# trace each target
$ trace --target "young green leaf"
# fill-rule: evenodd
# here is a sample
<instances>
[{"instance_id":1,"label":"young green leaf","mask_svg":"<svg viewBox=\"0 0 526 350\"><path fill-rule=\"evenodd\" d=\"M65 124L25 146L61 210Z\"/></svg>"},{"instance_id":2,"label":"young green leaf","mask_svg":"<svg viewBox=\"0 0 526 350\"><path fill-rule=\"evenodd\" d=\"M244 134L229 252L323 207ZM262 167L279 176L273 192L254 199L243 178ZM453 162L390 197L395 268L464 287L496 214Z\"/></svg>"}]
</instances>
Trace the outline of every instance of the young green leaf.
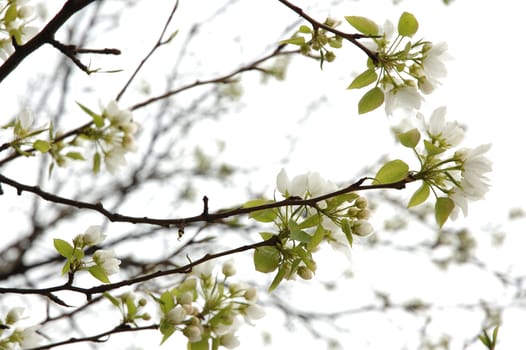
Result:
<instances>
[{"instance_id":1,"label":"young green leaf","mask_svg":"<svg viewBox=\"0 0 526 350\"><path fill-rule=\"evenodd\" d=\"M373 21L367 18L359 16L345 16L346 21L362 34L371 35L378 35L379 31L379 28L377 24Z\"/></svg>"},{"instance_id":2,"label":"young green leaf","mask_svg":"<svg viewBox=\"0 0 526 350\"><path fill-rule=\"evenodd\" d=\"M103 295L106 298L115 306L118 307L120 307L120 300L114 297L110 294L108 292L104 292Z\"/></svg>"},{"instance_id":3,"label":"young green leaf","mask_svg":"<svg viewBox=\"0 0 526 350\"><path fill-rule=\"evenodd\" d=\"M441 197L437 199L435 206L435 215L436 221L439 225L439 227L442 227L449 217L452 211L455 207L454 201L449 198L445 197Z\"/></svg>"},{"instance_id":4,"label":"young green leaf","mask_svg":"<svg viewBox=\"0 0 526 350\"><path fill-rule=\"evenodd\" d=\"M60 255L68 259L72 257L74 248L67 242L61 239L56 238L53 240L54 246L55 248Z\"/></svg>"},{"instance_id":5,"label":"young green leaf","mask_svg":"<svg viewBox=\"0 0 526 350\"><path fill-rule=\"evenodd\" d=\"M280 41L280 44L290 44L294 45L301 46L305 44L305 38L303 37L294 37L292 38Z\"/></svg>"},{"instance_id":6,"label":"young green leaf","mask_svg":"<svg viewBox=\"0 0 526 350\"><path fill-rule=\"evenodd\" d=\"M96 152L93 157L93 168L92 166L93 172L94 174L98 174L100 170L101 162L101 156L99 152Z\"/></svg>"},{"instance_id":7,"label":"young green leaf","mask_svg":"<svg viewBox=\"0 0 526 350\"><path fill-rule=\"evenodd\" d=\"M437 146L436 146L427 140L424 140L424 145L426 150L429 155L436 155L444 152L446 150L442 148Z\"/></svg>"},{"instance_id":8,"label":"young green leaf","mask_svg":"<svg viewBox=\"0 0 526 350\"><path fill-rule=\"evenodd\" d=\"M397 160L390 161L383 165L377 173L375 179L374 184L385 184L397 182L402 180L406 178L408 174L409 167L406 163L401 160L397 159Z\"/></svg>"},{"instance_id":9,"label":"young green leaf","mask_svg":"<svg viewBox=\"0 0 526 350\"><path fill-rule=\"evenodd\" d=\"M412 37L417 31L418 29L418 22L415 17L411 13L405 12L400 16L398 24L398 33L402 36Z\"/></svg>"},{"instance_id":10,"label":"young green leaf","mask_svg":"<svg viewBox=\"0 0 526 350\"><path fill-rule=\"evenodd\" d=\"M325 231L324 227L320 224L319 224L311 239L307 244L307 248L309 251L313 251L322 241L325 236L326 231Z\"/></svg>"},{"instance_id":11,"label":"young green leaf","mask_svg":"<svg viewBox=\"0 0 526 350\"><path fill-rule=\"evenodd\" d=\"M277 216L277 211L273 208L268 209L260 210L250 213L249 212L249 217L257 221L262 222L271 222L275 220ZM271 200L260 199L256 199L245 203L242 208L249 208L258 206L275 202Z\"/></svg>"},{"instance_id":12,"label":"young green leaf","mask_svg":"<svg viewBox=\"0 0 526 350\"><path fill-rule=\"evenodd\" d=\"M289 270L286 265L281 265L278 270L278 272L271 283L268 290L271 292L278 287L281 282L286 275L289 271Z\"/></svg>"},{"instance_id":13,"label":"young green leaf","mask_svg":"<svg viewBox=\"0 0 526 350\"><path fill-rule=\"evenodd\" d=\"M351 83L348 87L347 89L358 89L367 86L371 84L377 80L378 76L375 69L374 68L370 68L358 75Z\"/></svg>"},{"instance_id":14,"label":"young green leaf","mask_svg":"<svg viewBox=\"0 0 526 350\"><path fill-rule=\"evenodd\" d=\"M254 260L254 265L256 270L263 273L268 273L274 271L278 267L281 257L280 251L276 247L270 246L262 246L264 247L259 247L255 249L253 258Z\"/></svg>"},{"instance_id":15,"label":"young green leaf","mask_svg":"<svg viewBox=\"0 0 526 350\"><path fill-rule=\"evenodd\" d=\"M33 148L37 150L42 153L46 153L50 150L51 146L48 141L42 140L35 140L33 144Z\"/></svg>"},{"instance_id":16,"label":"young green leaf","mask_svg":"<svg viewBox=\"0 0 526 350\"><path fill-rule=\"evenodd\" d=\"M97 265L90 267L88 270L91 275L100 281L104 283L110 283L110 281L106 272L103 268L98 265Z\"/></svg>"},{"instance_id":17,"label":"young green leaf","mask_svg":"<svg viewBox=\"0 0 526 350\"><path fill-rule=\"evenodd\" d=\"M374 110L382 105L385 99L383 91L378 87L374 87L374 88L365 93L363 97L360 100L358 104L358 110L359 114L364 114Z\"/></svg>"},{"instance_id":18,"label":"young green leaf","mask_svg":"<svg viewBox=\"0 0 526 350\"><path fill-rule=\"evenodd\" d=\"M353 241L351 226L350 225L349 220L345 219L344 218L341 222L341 228L345 235L349 243L349 246L352 247Z\"/></svg>"},{"instance_id":19,"label":"young green leaf","mask_svg":"<svg viewBox=\"0 0 526 350\"><path fill-rule=\"evenodd\" d=\"M430 189L428 184L424 182L414 193L411 198L408 204L408 208L419 205L420 204L426 201L430 193Z\"/></svg>"},{"instance_id":20,"label":"young green leaf","mask_svg":"<svg viewBox=\"0 0 526 350\"><path fill-rule=\"evenodd\" d=\"M94 112L87 107L78 102L76 102L83 111L92 117L93 121L96 126L100 128L101 127L104 125L103 117L100 115Z\"/></svg>"},{"instance_id":21,"label":"young green leaf","mask_svg":"<svg viewBox=\"0 0 526 350\"><path fill-rule=\"evenodd\" d=\"M69 152L65 154L66 157L75 160L86 160L80 152Z\"/></svg>"},{"instance_id":22,"label":"young green leaf","mask_svg":"<svg viewBox=\"0 0 526 350\"><path fill-rule=\"evenodd\" d=\"M418 145L421 136L419 130L415 128L408 131L397 135L400 142L403 146L410 148L414 148Z\"/></svg>"},{"instance_id":23,"label":"young green leaf","mask_svg":"<svg viewBox=\"0 0 526 350\"><path fill-rule=\"evenodd\" d=\"M310 27L305 25L301 25L298 30L298 32L306 34L308 34L312 33L312 31Z\"/></svg>"}]
</instances>

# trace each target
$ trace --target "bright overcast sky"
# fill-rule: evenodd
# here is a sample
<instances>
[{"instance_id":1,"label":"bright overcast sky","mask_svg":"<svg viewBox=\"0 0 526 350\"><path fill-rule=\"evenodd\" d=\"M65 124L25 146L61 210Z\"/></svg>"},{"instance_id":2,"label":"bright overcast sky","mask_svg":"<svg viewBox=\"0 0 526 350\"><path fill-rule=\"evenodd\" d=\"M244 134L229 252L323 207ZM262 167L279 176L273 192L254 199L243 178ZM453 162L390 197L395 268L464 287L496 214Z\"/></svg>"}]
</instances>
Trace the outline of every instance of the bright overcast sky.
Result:
<instances>
[{"instance_id":1,"label":"bright overcast sky","mask_svg":"<svg viewBox=\"0 0 526 350\"><path fill-rule=\"evenodd\" d=\"M449 74L435 95L426 98L422 113L427 116L437 107L445 104L448 108L447 118L468 125L466 148L490 142L494 145L489 155L493 159L492 188L485 201L470 205L470 216L467 221L460 220L458 224L471 223L476 227L505 220L508 208L523 205L523 198L526 193L522 186L523 163L522 146L525 132L524 91L526 72L522 67L524 44L524 12L521 1L505 0L480 1L458 0L445 7L440 0L404 0L395 7L387 0L344 1L336 7L331 7L328 1L295 1L309 11L312 16L322 21L326 15L338 18L348 15L366 16L381 24L388 18L395 23L403 11L413 12L421 24L416 37L435 42L445 41L450 47L449 53L455 59L447 63ZM261 135L270 135L279 128L293 130L296 126L286 118L287 113L304 113L293 108L294 90L287 84L302 84L318 81L324 92L331 96L325 116L315 115L302 130L302 138L297 145L288 168L291 175L308 171L319 171L325 177L336 181L353 180L348 177L361 168L357 166L346 174L339 161L345 154L367 146L368 153L360 155L353 154L353 159L361 163L376 159L383 154L384 149L377 138L371 139L371 134L361 131L383 128L378 137L389 137L388 125L396 120L386 118L383 110L363 116L356 115L356 103L362 92L344 90L354 75L365 68L352 61L347 72L342 72L345 67L339 55L333 69L328 65L322 73L314 64L304 65L312 70L308 81L302 76L305 72L292 68L289 78L272 92L266 91L264 96L250 94L248 86L244 103L259 106L264 120L247 119L243 114L224 122L223 129L250 128L259 134L246 133L227 145L226 154L241 159L247 164L251 161L261 164L276 158L274 154L265 159L265 153L235 152L246 149L245 145ZM283 115L264 115L269 101L280 104ZM269 167L267 176L260 183L266 182L272 189L279 168ZM506 339L504 331L501 338L502 349L513 349L513 338ZM279 18L294 20L296 16L285 8L280 8ZM329 151L331 146L340 150L333 157L318 156ZM100 88L99 92L104 91L103 78L91 78ZM351 51L354 58L358 57L356 50L347 44L343 50ZM240 23L249 23L252 13L240 19ZM224 73L235 67L236 61L230 66L226 60ZM315 100L319 92L300 96ZM287 150L286 141L271 140ZM150 44L146 44L137 52L144 52ZM277 96L286 97L280 102L274 102ZM189 0L181 0L182 6L188 6ZM322 4L309 8L306 4ZM274 11L281 5L272 4ZM91 96L95 102L101 96ZM6 86L0 88L0 93L5 92ZM329 140L321 141L326 136L330 136ZM343 59L348 53L341 53Z\"/></svg>"}]
</instances>

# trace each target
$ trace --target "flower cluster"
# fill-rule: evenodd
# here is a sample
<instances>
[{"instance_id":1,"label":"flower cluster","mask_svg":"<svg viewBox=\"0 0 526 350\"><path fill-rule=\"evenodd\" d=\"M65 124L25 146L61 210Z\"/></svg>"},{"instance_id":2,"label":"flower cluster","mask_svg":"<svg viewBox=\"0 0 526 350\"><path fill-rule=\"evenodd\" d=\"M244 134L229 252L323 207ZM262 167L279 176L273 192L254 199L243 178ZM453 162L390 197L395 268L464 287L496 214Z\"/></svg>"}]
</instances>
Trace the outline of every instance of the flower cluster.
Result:
<instances>
[{"instance_id":1,"label":"flower cluster","mask_svg":"<svg viewBox=\"0 0 526 350\"><path fill-rule=\"evenodd\" d=\"M347 226L354 235L365 237L369 236L373 231L371 224L367 220L370 216L367 199L355 194L346 194L343 203L341 200L335 201L331 199L317 202L315 208L311 207L306 208L307 213L297 213L304 216L317 215L322 214L321 224L326 231L326 239L334 247L339 249L343 247L347 247L349 243L343 232L342 225ZM318 197L338 190L337 184L322 178L318 172L309 172L305 174L295 176L291 181L283 168L277 176L276 186L278 190L285 198L294 197L298 197L305 199Z\"/></svg>"},{"instance_id":2,"label":"flower cluster","mask_svg":"<svg viewBox=\"0 0 526 350\"><path fill-rule=\"evenodd\" d=\"M22 45L35 34L37 33L38 29L28 25L33 19L34 10L32 6L26 5L30 0L9 0L9 1L0 1L0 59L5 60L14 52L13 37L17 44L18 45Z\"/></svg>"},{"instance_id":3,"label":"flower cluster","mask_svg":"<svg viewBox=\"0 0 526 350\"><path fill-rule=\"evenodd\" d=\"M404 146L414 149L418 157L421 166L421 170L412 175L414 179L423 181L422 185L411 198L408 206L414 206L426 201L432 189L437 199L435 213L438 223L442 226L449 216L454 220L461 209L465 217L468 212L468 201L474 201L482 199L489 190L489 180L486 174L492 170L492 162L485 156L491 146L487 144L473 148L462 148L452 152L454 148L460 144L464 137L465 130L456 122L446 122L445 117L446 111L445 107L440 107L434 111L425 126L426 139L424 140L422 149L417 149L420 139L420 133L416 128L399 135L400 140Z\"/></svg>"},{"instance_id":4,"label":"flower cluster","mask_svg":"<svg viewBox=\"0 0 526 350\"><path fill-rule=\"evenodd\" d=\"M447 52L447 44L443 43L434 44L428 41L419 40L415 42L411 41L411 37L418 31L418 22L412 14L405 12L400 17L397 28L398 34L394 35L395 29L393 24L388 20L383 27L366 18L353 16L346 18L351 25L361 32L371 36L371 42L363 44L376 55L376 62L368 61L368 69L356 77L350 85L348 89L362 88L375 82L375 87L367 92L362 98L359 104L359 113L366 113L377 108L385 102L385 110L388 115L392 115L396 109L401 108L411 111L420 109L423 98L422 94L430 94L439 84L439 80L447 75L447 71L443 61L449 59Z\"/></svg>"},{"instance_id":5,"label":"flower cluster","mask_svg":"<svg viewBox=\"0 0 526 350\"><path fill-rule=\"evenodd\" d=\"M18 347L23 349L38 346L43 339L43 337L38 334L39 327L37 326L25 327L25 328L18 326L19 321L21 320L25 309L21 307L15 307L9 310L4 320L0 319L0 349L15 349Z\"/></svg>"},{"instance_id":6,"label":"flower cluster","mask_svg":"<svg viewBox=\"0 0 526 350\"><path fill-rule=\"evenodd\" d=\"M222 275L213 275L213 265L196 266L191 277L172 290L164 292L157 300L163 314L160 326L160 330L163 335L162 342L166 341L175 331L181 331L187 338L189 343L194 345L198 348L212 348L216 349L221 346L231 349L240 345L235 333L243 323L242 319L249 324L265 315L264 310L256 303L258 298L256 289L241 283L229 283L229 278L235 275L236 271L235 266L232 261L227 261L222 266ZM190 344L188 348L193 348Z\"/></svg>"},{"instance_id":7,"label":"flower cluster","mask_svg":"<svg viewBox=\"0 0 526 350\"><path fill-rule=\"evenodd\" d=\"M317 173L306 173L290 179L284 169L277 175L276 188L292 204L286 207L257 210L248 215L259 222L274 222L276 233L264 232L260 234L269 244L256 248L254 252L254 264L257 271L264 273L277 271L276 275L269 288L271 290L275 289L283 279L290 280L299 277L306 280L311 279L316 271L317 266L312 254L322 242L327 242L334 248L342 251L347 254L355 236L368 237L373 231L372 225L367 221L370 215L367 200L355 193L344 192L337 195L317 198L337 191L338 187L333 182L325 180ZM256 200L246 203L244 207L252 207L273 202L265 200Z\"/></svg>"},{"instance_id":8,"label":"flower cluster","mask_svg":"<svg viewBox=\"0 0 526 350\"><path fill-rule=\"evenodd\" d=\"M82 270L87 270L92 276L105 283L110 283L108 276L119 272L119 267L121 260L117 259L113 250L107 250L99 249L94 252L91 259L86 259L84 251L85 249L99 245L107 237L101 231L100 226L90 226L84 233L76 236L73 240L73 245L61 239L54 239L54 246L58 253L67 259L62 270L63 274L67 273L72 275L76 272Z\"/></svg>"}]
</instances>

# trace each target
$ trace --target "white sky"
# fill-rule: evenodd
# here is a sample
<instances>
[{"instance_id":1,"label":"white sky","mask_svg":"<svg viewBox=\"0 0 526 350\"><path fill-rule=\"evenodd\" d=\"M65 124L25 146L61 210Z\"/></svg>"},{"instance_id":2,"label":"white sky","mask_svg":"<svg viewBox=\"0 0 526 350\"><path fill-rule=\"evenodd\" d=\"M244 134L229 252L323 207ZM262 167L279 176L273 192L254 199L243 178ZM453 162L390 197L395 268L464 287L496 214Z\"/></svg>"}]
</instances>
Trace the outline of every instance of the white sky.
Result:
<instances>
[{"instance_id":1,"label":"white sky","mask_svg":"<svg viewBox=\"0 0 526 350\"><path fill-rule=\"evenodd\" d=\"M436 106L447 105L449 117L469 126L464 146L471 147L490 142L494 145L490 154L493 161L492 188L485 201L471 205L468 219L459 221L454 224L481 227L486 224L505 221L509 207L523 206L522 199L526 193L521 183L524 166L521 153L525 129L523 101L526 71L522 69L524 26L524 12L519 1L481 1L457 0L447 8L438 0L404 0L399 6L392 6L388 0L363 0L359 2L348 1L334 9L327 5L313 6L309 13L321 21L327 14L340 18L346 15L363 15L381 24L388 18L395 22L402 11L412 12L420 22L418 37L437 42L446 41L455 60L448 63L449 74L435 95L428 97L423 112L427 117ZM265 146L270 138L287 151L285 140L281 143L273 136L284 130L295 131L297 118L286 118L288 114L298 113L293 102L295 98L316 100L321 93L315 89L304 89L300 87L313 84L331 97L330 101L321 108L325 113L314 114L305 127L300 128L302 135L287 169L290 175L317 170L325 177L336 181L353 180L348 178L366 162L383 154L384 146L379 140L389 138L388 126L391 121L385 117L383 110L363 116L356 116L356 104L361 92L344 90L354 75L364 69L356 63L366 60L346 44L333 65L327 65L323 73L312 63L293 65L286 82L273 85L272 91L254 86L256 94L247 88L243 103L251 106L252 111L259 110L261 114L248 117L244 112L229 118L220 127L226 130L258 130L257 136L250 132L241 133L227 145L226 156L240 160L245 164L272 164L277 154L270 154ZM296 16L276 2L267 2L263 5L244 0L254 13L239 17L238 25L249 25L254 19L253 14L264 17L263 9L268 5L273 10L269 16L276 16L281 20L293 20ZM502 349L514 349L519 342L525 344L517 328L526 321L524 313L514 311L515 319L504 324L500 337ZM356 281L364 283L378 283L359 273L361 266L373 275L386 273L386 266L373 259L381 259L370 254L355 260ZM502 227L512 230L507 251L510 259L521 263L523 241L516 233L525 230L523 226L510 224ZM272 185L279 168L275 165L262 172L262 179L254 183ZM407 284L416 289L419 283L406 274L399 274L394 281L385 281L386 289L390 283ZM89 78L102 96L105 88L114 95L114 90L106 84L106 77ZM358 163L354 169L342 169L342 160L352 156L352 162ZM238 62L231 62L231 56L225 55L226 72ZM455 271L446 276L434 276L450 284ZM414 268L400 256L398 262L408 270ZM295 1L303 7L324 1ZM442 294L427 290L431 298L447 298ZM140 36L129 41L142 44L149 40ZM269 101L279 105L280 116L276 114ZM257 82L256 78L247 76L243 82ZM273 319L269 317L261 325L271 325ZM457 296L462 292L451 285L453 293ZM112 47L112 37L106 37L107 46ZM457 280L460 284L467 276L460 274ZM135 53L139 55L145 50L143 45ZM90 96L94 104L100 96ZM493 292L476 290L480 295ZM294 343L297 347L299 337L294 336ZM374 329L364 318L363 323ZM187 6L187 1L183 0L181 6ZM247 61L255 56L246 55ZM152 29L155 38L158 31ZM473 295L471 290L466 299ZM305 69L310 69L306 77ZM220 60L221 56L212 59Z\"/></svg>"}]
</instances>

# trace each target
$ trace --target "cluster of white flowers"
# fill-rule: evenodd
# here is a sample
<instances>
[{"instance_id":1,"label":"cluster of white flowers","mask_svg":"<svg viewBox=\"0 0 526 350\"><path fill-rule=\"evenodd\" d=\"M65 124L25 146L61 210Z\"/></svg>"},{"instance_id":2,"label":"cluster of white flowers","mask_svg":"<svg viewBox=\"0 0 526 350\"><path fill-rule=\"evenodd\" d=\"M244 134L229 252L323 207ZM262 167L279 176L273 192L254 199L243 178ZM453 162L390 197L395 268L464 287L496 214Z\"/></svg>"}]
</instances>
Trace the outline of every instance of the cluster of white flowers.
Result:
<instances>
[{"instance_id":1,"label":"cluster of white flowers","mask_svg":"<svg viewBox=\"0 0 526 350\"><path fill-rule=\"evenodd\" d=\"M4 320L0 320L0 345L0 349L18 349L16 348L24 349L37 346L42 342L43 338L38 332L40 326L22 327L18 326L17 324L22 318L25 309L21 307L15 307L9 310Z\"/></svg>"},{"instance_id":2,"label":"cluster of white flowers","mask_svg":"<svg viewBox=\"0 0 526 350\"><path fill-rule=\"evenodd\" d=\"M119 266L121 262L116 256L114 250L106 250L100 249L93 252L92 261L85 261L79 262L78 266L82 269L89 269L94 266L98 266L104 271L105 275L111 275L119 272ZM89 226L83 234L77 235L73 240L74 245L73 249L77 249L81 251L87 248L95 246L103 242L106 237L101 231L101 226Z\"/></svg>"},{"instance_id":3,"label":"cluster of white flowers","mask_svg":"<svg viewBox=\"0 0 526 350\"><path fill-rule=\"evenodd\" d=\"M132 112L128 109L120 109L116 101L112 100L105 106L101 106L102 113L102 117L109 121L109 125L105 130L104 136L102 138L105 144L103 152L106 167L110 173L115 174L120 167L126 165L125 154L138 148L135 143L135 135L138 129L138 124L134 122Z\"/></svg>"},{"instance_id":4,"label":"cluster of white flowers","mask_svg":"<svg viewBox=\"0 0 526 350\"><path fill-rule=\"evenodd\" d=\"M484 198L489 189L489 180L486 174L492 170L492 162L485 156L491 147L490 143L481 145L473 149L467 148L456 150L452 156L447 154L446 151L458 146L464 138L465 131L457 122L445 122L446 107L440 107L433 112L426 126L426 132L430 139L427 148L428 154L422 156L431 175L427 179L429 184L438 188L454 201L456 207L450 216L454 219L458 216L459 208L467 217L468 209L468 201L476 201Z\"/></svg>"},{"instance_id":5,"label":"cluster of white flowers","mask_svg":"<svg viewBox=\"0 0 526 350\"><path fill-rule=\"evenodd\" d=\"M30 0L14 0L4 1L6 0L0 2L0 59L5 60L15 51L12 42L14 37L14 39L18 45L22 45L30 39L39 30L35 27L26 25L33 20L34 8L27 4Z\"/></svg>"},{"instance_id":6,"label":"cluster of white flowers","mask_svg":"<svg viewBox=\"0 0 526 350\"><path fill-rule=\"evenodd\" d=\"M383 76L380 80L380 86L385 92L385 109L387 114L392 115L398 108L409 112L419 110L424 99L422 94L430 94L440 84L439 80L447 75L447 70L443 61L451 59L447 52L447 43L435 43L418 41L411 46L410 50L406 52L406 47L402 43L400 36L394 37L394 25L387 20L383 27L379 26L379 38L375 38L372 42L364 44L372 51L378 54L380 66L383 72Z\"/></svg>"},{"instance_id":7,"label":"cluster of white flowers","mask_svg":"<svg viewBox=\"0 0 526 350\"><path fill-rule=\"evenodd\" d=\"M239 341L236 335L237 330L243 325L243 317L245 322L252 325L252 321L262 318L265 314L264 310L256 303L258 299L257 289L242 283L233 283L225 284L226 280L236 274L235 264L231 260L224 263L221 268L223 279L213 275L214 265L210 263L203 263L192 270L193 276L187 279L172 291L175 300L171 309L166 312L161 323L161 329L170 332L180 330L187 338L190 343L198 342L204 339L215 339L222 346L229 349L233 349L239 345Z\"/></svg>"},{"instance_id":8,"label":"cluster of white flowers","mask_svg":"<svg viewBox=\"0 0 526 350\"><path fill-rule=\"evenodd\" d=\"M373 231L373 227L367 220L370 216L370 211L367 207L368 203L366 198L355 195L351 203L348 202L340 204L337 208L328 208L326 199L317 203L318 208L322 209L328 209L322 219L322 224L328 232L327 241L335 248L339 250L344 247L348 249L349 244L347 239L341 229L341 219L345 218L349 223L353 234L363 237L369 236ZM281 169L277 176L276 187L281 194L286 198L291 197L299 197L303 199L313 198L334 192L338 190L338 186L333 182L322 178L320 174L316 172L309 172L305 174L295 176L291 181L285 170ZM318 213L315 210L309 209L309 215Z\"/></svg>"}]
</instances>

